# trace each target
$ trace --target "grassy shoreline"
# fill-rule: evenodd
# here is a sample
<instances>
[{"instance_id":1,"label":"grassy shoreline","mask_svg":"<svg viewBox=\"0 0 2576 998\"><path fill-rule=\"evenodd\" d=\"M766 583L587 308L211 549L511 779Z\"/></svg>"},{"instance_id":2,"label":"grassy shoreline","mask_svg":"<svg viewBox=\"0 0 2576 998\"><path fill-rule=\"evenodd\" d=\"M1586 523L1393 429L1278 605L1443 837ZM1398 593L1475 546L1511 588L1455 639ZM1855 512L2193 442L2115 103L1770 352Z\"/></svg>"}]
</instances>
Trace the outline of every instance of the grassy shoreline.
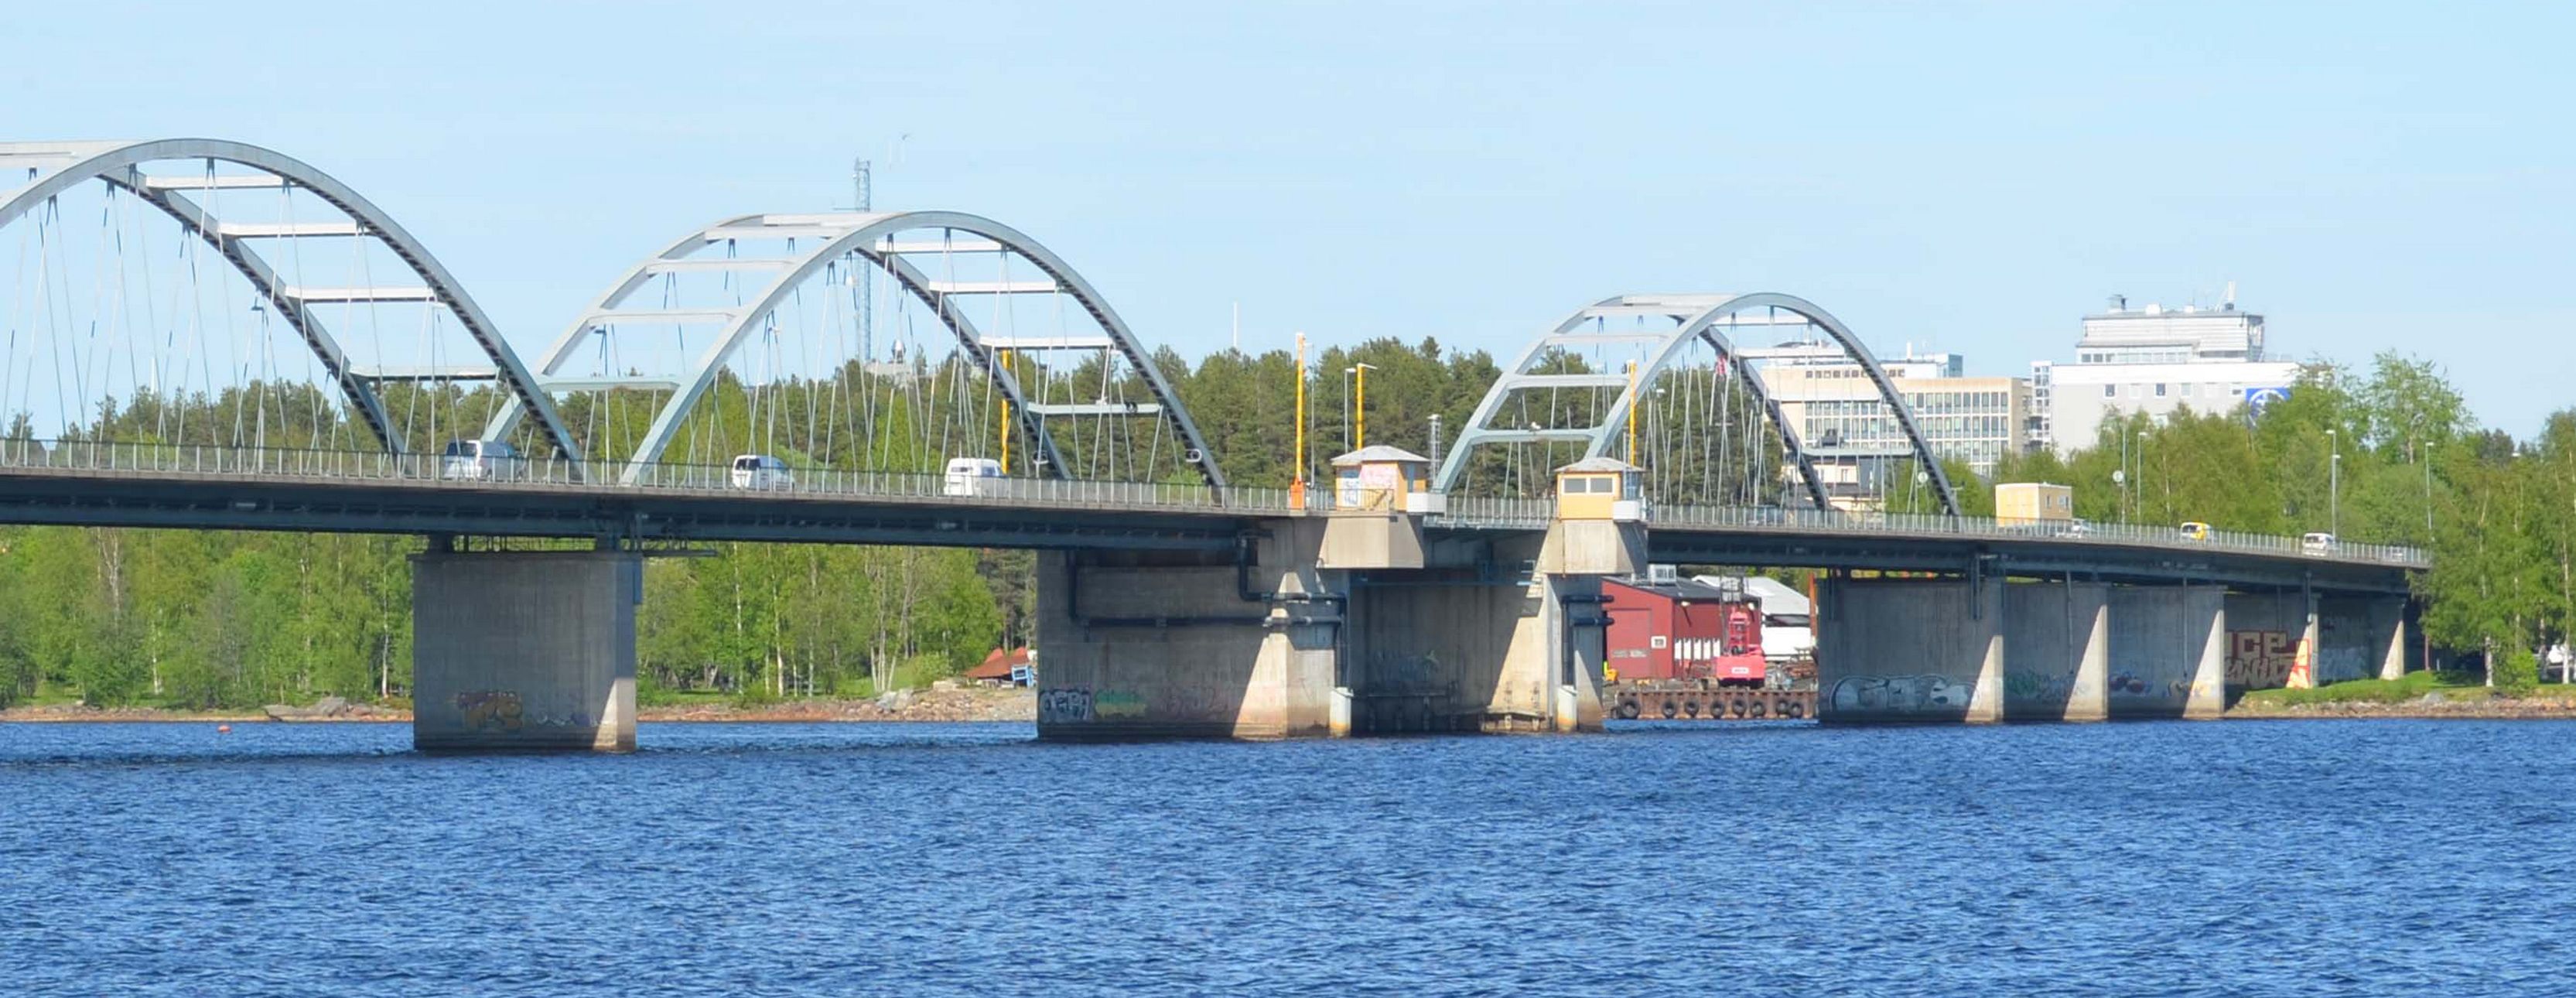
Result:
<instances>
[{"instance_id":1,"label":"grassy shoreline","mask_svg":"<svg viewBox=\"0 0 2576 998\"><path fill-rule=\"evenodd\" d=\"M2364 717L2449 718L2576 718L2576 685L2544 684L2522 696L2510 696L2469 674L2418 671L2394 680L2351 680L2309 689L2269 689L2246 692L2227 712L2229 718Z\"/></svg>"}]
</instances>

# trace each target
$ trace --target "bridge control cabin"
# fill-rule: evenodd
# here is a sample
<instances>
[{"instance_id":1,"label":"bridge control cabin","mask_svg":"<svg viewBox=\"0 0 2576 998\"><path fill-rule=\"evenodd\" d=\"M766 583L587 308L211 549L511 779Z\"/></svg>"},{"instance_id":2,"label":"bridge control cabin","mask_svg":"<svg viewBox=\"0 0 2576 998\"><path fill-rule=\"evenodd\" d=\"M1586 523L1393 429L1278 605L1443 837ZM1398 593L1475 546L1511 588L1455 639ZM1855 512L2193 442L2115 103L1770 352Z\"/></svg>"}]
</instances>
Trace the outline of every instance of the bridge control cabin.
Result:
<instances>
[{"instance_id":1,"label":"bridge control cabin","mask_svg":"<svg viewBox=\"0 0 2576 998\"><path fill-rule=\"evenodd\" d=\"M1336 480L1333 508L1338 511L1397 512L1419 514L1443 512L1444 497L1430 491L1430 459L1389 445L1372 445L1333 458Z\"/></svg>"},{"instance_id":2,"label":"bridge control cabin","mask_svg":"<svg viewBox=\"0 0 2576 998\"><path fill-rule=\"evenodd\" d=\"M1610 521L1631 523L1643 521L1643 504L1641 499L1642 469L1619 460L1604 456L1588 458L1557 469L1557 519L1569 521Z\"/></svg>"}]
</instances>

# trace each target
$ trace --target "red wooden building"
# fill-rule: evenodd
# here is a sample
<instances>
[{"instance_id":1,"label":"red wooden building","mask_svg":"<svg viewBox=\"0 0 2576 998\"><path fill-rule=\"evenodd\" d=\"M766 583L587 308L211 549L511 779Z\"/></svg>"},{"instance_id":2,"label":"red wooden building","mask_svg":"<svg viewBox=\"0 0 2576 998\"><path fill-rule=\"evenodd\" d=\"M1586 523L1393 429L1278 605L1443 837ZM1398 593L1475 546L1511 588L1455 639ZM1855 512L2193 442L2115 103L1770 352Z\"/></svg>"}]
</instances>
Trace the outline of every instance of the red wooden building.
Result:
<instances>
[{"instance_id":1,"label":"red wooden building","mask_svg":"<svg viewBox=\"0 0 2576 998\"><path fill-rule=\"evenodd\" d=\"M1760 607L1742 593L1690 580L1656 581L1613 579L1602 583L1608 616L1607 661L1614 682L1696 681L1714 685L1761 686L1765 675Z\"/></svg>"}]
</instances>

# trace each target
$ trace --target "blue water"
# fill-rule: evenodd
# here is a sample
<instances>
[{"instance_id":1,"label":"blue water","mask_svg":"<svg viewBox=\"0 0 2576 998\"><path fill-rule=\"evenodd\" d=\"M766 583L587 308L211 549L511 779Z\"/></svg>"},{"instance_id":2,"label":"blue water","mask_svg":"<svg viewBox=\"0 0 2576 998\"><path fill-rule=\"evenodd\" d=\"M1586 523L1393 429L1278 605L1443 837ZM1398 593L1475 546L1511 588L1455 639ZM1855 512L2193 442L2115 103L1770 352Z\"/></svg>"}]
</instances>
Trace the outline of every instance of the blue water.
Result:
<instances>
[{"instance_id":1,"label":"blue water","mask_svg":"<svg viewBox=\"0 0 2576 998\"><path fill-rule=\"evenodd\" d=\"M46 994L1509 994L1522 993L2025 994L2570 994L2576 929L2576 724L2311 720L2307 722L1828 730L1801 725L1646 726L1587 737L1459 737L1275 744L1037 745L1024 725L645 725L633 757L428 758L411 754L402 725L0 725L0 992Z\"/></svg>"}]
</instances>

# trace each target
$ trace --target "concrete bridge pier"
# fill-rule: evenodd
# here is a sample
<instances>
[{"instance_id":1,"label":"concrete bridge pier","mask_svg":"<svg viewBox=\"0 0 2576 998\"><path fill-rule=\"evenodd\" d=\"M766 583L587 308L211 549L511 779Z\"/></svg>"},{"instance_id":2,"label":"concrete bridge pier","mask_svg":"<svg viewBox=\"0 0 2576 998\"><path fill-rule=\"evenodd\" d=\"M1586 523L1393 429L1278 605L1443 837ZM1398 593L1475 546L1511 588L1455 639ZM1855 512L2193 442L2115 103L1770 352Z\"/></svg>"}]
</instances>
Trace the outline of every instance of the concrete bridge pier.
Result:
<instances>
[{"instance_id":1,"label":"concrete bridge pier","mask_svg":"<svg viewBox=\"0 0 2576 998\"><path fill-rule=\"evenodd\" d=\"M2004 715L2007 720L2098 721L2109 717L2108 690L2111 627L2110 618L2111 586L2098 582L2080 582L2070 579L2010 584L2004 587L2005 669Z\"/></svg>"},{"instance_id":2,"label":"concrete bridge pier","mask_svg":"<svg viewBox=\"0 0 2576 998\"><path fill-rule=\"evenodd\" d=\"M1329 736L1351 707L1336 696L1350 573L1320 568L1324 524L1317 517L1269 520L1232 555L1179 551L1044 551L1038 558L1039 737L1048 740L1119 740L1186 737L1283 738Z\"/></svg>"},{"instance_id":3,"label":"concrete bridge pier","mask_svg":"<svg viewBox=\"0 0 2576 998\"><path fill-rule=\"evenodd\" d=\"M1426 494L1400 492L1427 462L1394 448L1371 448L1335 459L1344 470L1330 514L1265 520L1228 556L1200 552L1076 551L1043 553L1039 562L1039 737L1066 740L1190 737L1281 738L1427 732L1531 732L1600 730L1606 624L1600 578L1643 568L1645 540L1640 517L1614 515L1611 502L1636 470L1620 463L1569 466L1604 481L1582 493L1604 500L1593 517L1561 517L1545 532L1426 539L1420 519L1439 502Z\"/></svg>"},{"instance_id":4,"label":"concrete bridge pier","mask_svg":"<svg viewBox=\"0 0 2576 998\"><path fill-rule=\"evenodd\" d=\"M416 749L437 752L576 751L629 752L635 748L636 609L642 597L642 555L627 550L459 553L441 541L413 560L414 737Z\"/></svg>"},{"instance_id":5,"label":"concrete bridge pier","mask_svg":"<svg viewBox=\"0 0 2576 998\"><path fill-rule=\"evenodd\" d=\"M2216 719L2224 712L2227 641L2224 588L2218 586L2181 584L2167 586L2123 585L2110 590L2111 654L2106 704L2111 718L2161 718Z\"/></svg>"},{"instance_id":6,"label":"concrete bridge pier","mask_svg":"<svg viewBox=\"0 0 2576 998\"><path fill-rule=\"evenodd\" d=\"M1836 572L1820 579L1817 619L1818 717L1824 723L1991 723L2004 719L2007 601L2005 580L1991 576L1944 579L1856 579Z\"/></svg>"},{"instance_id":7,"label":"concrete bridge pier","mask_svg":"<svg viewBox=\"0 0 2576 998\"><path fill-rule=\"evenodd\" d=\"M1825 578L1818 617L1819 718L1827 723L1989 722L1999 720L2085 721L2124 718L2216 718L2224 709L2227 641L2225 595L2220 586L2116 585L2070 580L2008 582L1972 575L1939 580Z\"/></svg>"},{"instance_id":8,"label":"concrete bridge pier","mask_svg":"<svg viewBox=\"0 0 2576 998\"><path fill-rule=\"evenodd\" d=\"M1343 688L1353 701L1352 725L1343 733L1363 735L1434 731L1505 733L1600 731L1604 718L1600 700L1606 636L1599 575L1541 571L1538 537L1493 539L1461 564L1416 570L1379 570L1353 574L1351 622L1344 648Z\"/></svg>"},{"instance_id":9,"label":"concrete bridge pier","mask_svg":"<svg viewBox=\"0 0 2576 998\"><path fill-rule=\"evenodd\" d=\"M2318 625L2317 679L2321 683L2360 678L2401 679L2415 659L2409 641L2406 598L2396 596L2374 597L2327 598L2319 600Z\"/></svg>"}]
</instances>

